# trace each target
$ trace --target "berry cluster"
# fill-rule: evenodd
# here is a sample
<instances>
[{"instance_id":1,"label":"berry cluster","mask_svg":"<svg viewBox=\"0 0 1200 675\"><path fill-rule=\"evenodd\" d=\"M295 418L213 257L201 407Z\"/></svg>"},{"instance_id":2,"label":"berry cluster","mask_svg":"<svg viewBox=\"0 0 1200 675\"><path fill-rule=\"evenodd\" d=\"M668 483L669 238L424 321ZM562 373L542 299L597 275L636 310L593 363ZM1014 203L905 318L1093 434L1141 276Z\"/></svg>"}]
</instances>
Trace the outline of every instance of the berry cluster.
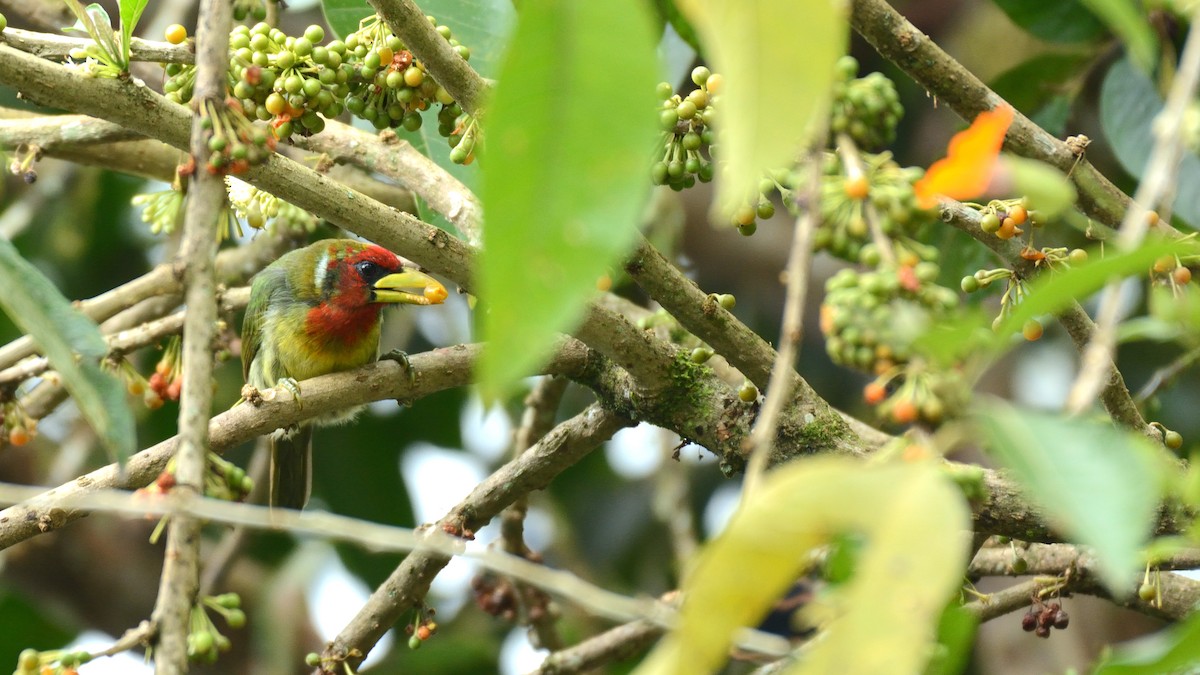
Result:
<instances>
[{"instance_id":1,"label":"berry cluster","mask_svg":"<svg viewBox=\"0 0 1200 675\"><path fill-rule=\"evenodd\" d=\"M1034 603L1022 618L1022 629L1026 632L1034 632L1039 638L1049 638L1052 627L1061 630L1068 628L1069 623L1069 617L1066 611L1061 608L1061 604L1056 601L1045 603L1035 596Z\"/></svg>"},{"instance_id":2,"label":"berry cluster","mask_svg":"<svg viewBox=\"0 0 1200 675\"><path fill-rule=\"evenodd\" d=\"M895 240L907 239L921 222L922 211L917 208L913 184L921 175L921 170L913 167L903 168L896 164L889 153L862 154L862 166L848 165L838 153L828 153L823 160L820 203L821 223L814 235L814 247L849 261L859 261L863 249L872 239L871 218L883 235Z\"/></svg>"},{"instance_id":3,"label":"berry cluster","mask_svg":"<svg viewBox=\"0 0 1200 675\"><path fill-rule=\"evenodd\" d=\"M413 650L419 649L421 645L436 633L438 625L434 619L436 612L434 608L421 607L417 611L413 621L405 626L405 633L409 636L408 643L409 648Z\"/></svg>"},{"instance_id":4,"label":"berry cluster","mask_svg":"<svg viewBox=\"0 0 1200 675\"><path fill-rule=\"evenodd\" d=\"M651 168L652 182L656 185L667 185L677 191L693 186L696 181L709 182L713 178L714 168L711 158L711 147L715 139L713 128L716 103L722 80L721 75L712 73L703 65L692 70L691 81L698 86L684 97L676 93L668 82L659 83L657 92L662 103L660 109L660 125L664 133L662 154Z\"/></svg>"},{"instance_id":5,"label":"berry cluster","mask_svg":"<svg viewBox=\"0 0 1200 675\"><path fill-rule=\"evenodd\" d=\"M319 220L310 213L300 208L233 177L226 177L230 205L237 217L244 220L249 227L255 230L265 230L272 234L283 231L301 234L314 232Z\"/></svg>"},{"instance_id":6,"label":"berry cluster","mask_svg":"<svg viewBox=\"0 0 1200 675\"><path fill-rule=\"evenodd\" d=\"M826 282L826 296L821 308L821 328L827 339L827 351L834 362L871 373L882 374L898 364L906 363L912 357L911 342L932 319L957 305L957 296L951 291L934 283L939 272L937 263L922 261L863 273L849 268L841 270Z\"/></svg>"},{"instance_id":7,"label":"berry cluster","mask_svg":"<svg viewBox=\"0 0 1200 675\"><path fill-rule=\"evenodd\" d=\"M55 650L40 652L34 649L25 649L19 653L17 665L13 675L78 675L78 668L92 660L93 655L85 650L75 651L69 651Z\"/></svg>"},{"instance_id":8,"label":"berry cluster","mask_svg":"<svg viewBox=\"0 0 1200 675\"><path fill-rule=\"evenodd\" d=\"M37 435L38 420L29 416L16 399L11 399L0 404L0 415L2 415L4 436L11 445L18 447L26 445Z\"/></svg>"},{"instance_id":9,"label":"berry cluster","mask_svg":"<svg viewBox=\"0 0 1200 675\"><path fill-rule=\"evenodd\" d=\"M231 641L218 630L207 612L210 610L220 614L230 628L239 629L245 625L246 617L241 607L240 596L236 593L227 593L216 596L204 596L199 603L192 605L189 619L190 629L187 639L187 652L190 659L199 663L215 663L220 652L228 651L232 645Z\"/></svg>"},{"instance_id":10,"label":"berry cluster","mask_svg":"<svg viewBox=\"0 0 1200 675\"><path fill-rule=\"evenodd\" d=\"M268 13L268 5L273 5L278 6L281 0L233 0L233 17L235 21L241 22L248 18L258 21L264 21Z\"/></svg>"},{"instance_id":11,"label":"berry cluster","mask_svg":"<svg viewBox=\"0 0 1200 675\"><path fill-rule=\"evenodd\" d=\"M833 98L831 109L830 130L835 133L846 133L860 147L867 150L878 150L890 144L895 138L896 128L903 111L894 83L880 72L873 72L862 78L855 78L859 64L852 56L843 56L837 63L837 79L833 86Z\"/></svg>"},{"instance_id":12,"label":"berry cluster","mask_svg":"<svg viewBox=\"0 0 1200 675\"><path fill-rule=\"evenodd\" d=\"M1011 239L1024 233L1023 226L1041 227L1044 223L1037 212L1028 208L1028 200L1024 198L1004 200L993 200L986 205L980 208L981 214L980 227L985 233L993 234L1000 239L1005 240Z\"/></svg>"}]
</instances>

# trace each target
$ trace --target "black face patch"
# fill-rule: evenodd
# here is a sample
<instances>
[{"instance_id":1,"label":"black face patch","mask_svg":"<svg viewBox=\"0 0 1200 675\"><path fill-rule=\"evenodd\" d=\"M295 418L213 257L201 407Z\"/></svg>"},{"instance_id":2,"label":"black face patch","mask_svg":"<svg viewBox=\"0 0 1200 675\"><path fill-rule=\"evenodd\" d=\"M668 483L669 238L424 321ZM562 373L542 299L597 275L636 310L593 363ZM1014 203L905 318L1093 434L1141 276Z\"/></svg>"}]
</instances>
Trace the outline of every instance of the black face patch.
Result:
<instances>
[{"instance_id":1,"label":"black face patch","mask_svg":"<svg viewBox=\"0 0 1200 675\"><path fill-rule=\"evenodd\" d=\"M356 271L368 286L373 286L379 280L391 273L391 271L372 261L360 261L354 265Z\"/></svg>"}]
</instances>

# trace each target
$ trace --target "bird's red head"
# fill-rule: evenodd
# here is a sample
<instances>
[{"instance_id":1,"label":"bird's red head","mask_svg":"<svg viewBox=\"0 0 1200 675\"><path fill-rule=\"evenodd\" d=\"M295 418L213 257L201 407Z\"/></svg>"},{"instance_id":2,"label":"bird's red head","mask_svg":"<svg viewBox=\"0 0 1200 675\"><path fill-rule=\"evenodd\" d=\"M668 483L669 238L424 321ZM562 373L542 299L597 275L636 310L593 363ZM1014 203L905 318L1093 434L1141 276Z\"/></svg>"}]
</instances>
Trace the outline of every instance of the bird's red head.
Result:
<instances>
[{"instance_id":1,"label":"bird's red head","mask_svg":"<svg viewBox=\"0 0 1200 675\"><path fill-rule=\"evenodd\" d=\"M378 321L382 304L388 303L428 305L441 303L447 296L446 290L439 282L418 270L416 266L379 246L351 240L330 240L326 246L315 247L311 264L311 284L320 303L309 312L308 325L311 332L329 335L339 335L348 339Z\"/></svg>"}]
</instances>

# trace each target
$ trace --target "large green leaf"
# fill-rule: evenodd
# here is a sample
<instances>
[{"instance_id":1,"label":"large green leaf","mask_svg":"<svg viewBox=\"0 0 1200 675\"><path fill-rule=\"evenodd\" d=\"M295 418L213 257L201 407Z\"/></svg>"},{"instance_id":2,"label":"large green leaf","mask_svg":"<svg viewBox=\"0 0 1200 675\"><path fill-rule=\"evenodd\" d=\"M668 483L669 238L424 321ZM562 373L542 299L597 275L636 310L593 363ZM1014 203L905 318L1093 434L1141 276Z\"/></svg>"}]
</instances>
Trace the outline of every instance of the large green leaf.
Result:
<instances>
[{"instance_id":1,"label":"large green leaf","mask_svg":"<svg viewBox=\"0 0 1200 675\"><path fill-rule=\"evenodd\" d=\"M762 486L735 515L725 532L706 548L684 585L685 600L678 625L635 673L642 675L713 673L727 657L732 634L738 628L754 624L804 570L806 553L848 532L865 538L852 578L839 588L832 619L790 673L919 673L930 656L940 615L960 582L967 559L970 524L968 509L960 492L931 464L864 466L861 462L829 457L794 462L767 475Z\"/></svg>"},{"instance_id":2,"label":"large green leaf","mask_svg":"<svg viewBox=\"0 0 1200 675\"><path fill-rule=\"evenodd\" d=\"M1141 564L1140 548L1150 539L1160 494L1162 468L1157 462L1154 450L1143 436L1100 422L1018 409L998 399L989 399L977 409L975 417L991 455L1009 469L1032 501L1042 507L1056 528L1072 541L1092 548L1099 562L1102 579L1114 595L1123 596L1131 590L1134 577Z\"/></svg>"},{"instance_id":3,"label":"large green leaf","mask_svg":"<svg viewBox=\"0 0 1200 675\"><path fill-rule=\"evenodd\" d=\"M1133 0L1079 0L1086 6L1116 34L1121 38L1130 56L1145 73L1151 72L1157 56L1157 44L1155 36L1145 14Z\"/></svg>"},{"instance_id":4,"label":"large green leaf","mask_svg":"<svg viewBox=\"0 0 1200 675\"><path fill-rule=\"evenodd\" d=\"M1120 645L1102 661L1095 671L1095 675L1159 675L1163 673L1175 673L1194 672L1200 664L1200 614L1193 613L1186 621L1143 638Z\"/></svg>"},{"instance_id":5,"label":"large green leaf","mask_svg":"<svg viewBox=\"0 0 1200 675\"><path fill-rule=\"evenodd\" d=\"M751 3L734 0L677 0L677 4L697 29L713 70L725 76L717 123L719 154L722 165L718 187L718 202L724 213L730 213L757 192L760 180L767 171L792 164L815 127L818 117L826 112L837 59L846 52L847 26L844 3L827 0L763 0Z\"/></svg>"},{"instance_id":6,"label":"large green leaf","mask_svg":"<svg viewBox=\"0 0 1200 675\"><path fill-rule=\"evenodd\" d=\"M1053 42L1084 42L1097 39L1106 33L1105 26L1078 0L995 0L996 4L1015 23L1038 38Z\"/></svg>"},{"instance_id":7,"label":"large green leaf","mask_svg":"<svg viewBox=\"0 0 1200 675\"><path fill-rule=\"evenodd\" d=\"M107 354L107 346L95 322L73 308L70 303L37 268L24 259L9 241L0 239L0 286L6 290L0 294L0 305L14 323L35 340L52 365L60 374L64 385L75 401L81 413L117 460L122 461L134 452L136 439L133 417L127 405L124 388L118 380L100 369L99 360Z\"/></svg>"},{"instance_id":8,"label":"large green leaf","mask_svg":"<svg viewBox=\"0 0 1200 675\"><path fill-rule=\"evenodd\" d=\"M641 0L613 0L581 3L568 0L526 0L487 117L485 153L481 157L486 226L478 276L480 296L486 303L482 330L490 344L479 367L481 383L489 395L502 395L543 358L557 332L570 329L594 291L597 279L626 251L636 234L638 217L648 191L646 156L658 132L654 107L654 87L659 75L651 17Z\"/></svg>"},{"instance_id":9,"label":"large green leaf","mask_svg":"<svg viewBox=\"0 0 1200 675\"><path fill-rule=\"evenodd\" d=\"M1102 128L1123 168L1136 178L1142 177L1155 140L1152 127L1164 105L1153 82L1127 59L1121 59L1113 64L1106 75L1101 90L1100 111ZM1200 190L1183 189L1176 191L1173 203L1173 214L1195 227L1200 227ZM1200 158L1185 150L1178 168L1177 184L1183 186L1200 184Z\"/></svg>"}]
</instances>

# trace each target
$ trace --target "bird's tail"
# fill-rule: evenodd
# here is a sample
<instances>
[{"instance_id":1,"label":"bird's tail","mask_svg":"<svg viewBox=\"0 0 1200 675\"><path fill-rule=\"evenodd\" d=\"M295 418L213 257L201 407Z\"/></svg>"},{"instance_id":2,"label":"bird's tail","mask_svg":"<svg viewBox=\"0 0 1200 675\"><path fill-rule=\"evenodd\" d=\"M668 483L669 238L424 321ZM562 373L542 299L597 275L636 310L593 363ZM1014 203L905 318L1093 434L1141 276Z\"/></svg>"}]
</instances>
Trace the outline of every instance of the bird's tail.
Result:
<instances>
[{"instance_id":1,"label":"bird's tail","mask_svg":"<svg viewBox=\"0 0 1200 675\"><path fill-rule=\"evenodd\" d=\"M311 447L312 427L305 425L271 438L270 504L272 507L302 509L308 501L311 491Z\"/></svg>"}]
</instances>

